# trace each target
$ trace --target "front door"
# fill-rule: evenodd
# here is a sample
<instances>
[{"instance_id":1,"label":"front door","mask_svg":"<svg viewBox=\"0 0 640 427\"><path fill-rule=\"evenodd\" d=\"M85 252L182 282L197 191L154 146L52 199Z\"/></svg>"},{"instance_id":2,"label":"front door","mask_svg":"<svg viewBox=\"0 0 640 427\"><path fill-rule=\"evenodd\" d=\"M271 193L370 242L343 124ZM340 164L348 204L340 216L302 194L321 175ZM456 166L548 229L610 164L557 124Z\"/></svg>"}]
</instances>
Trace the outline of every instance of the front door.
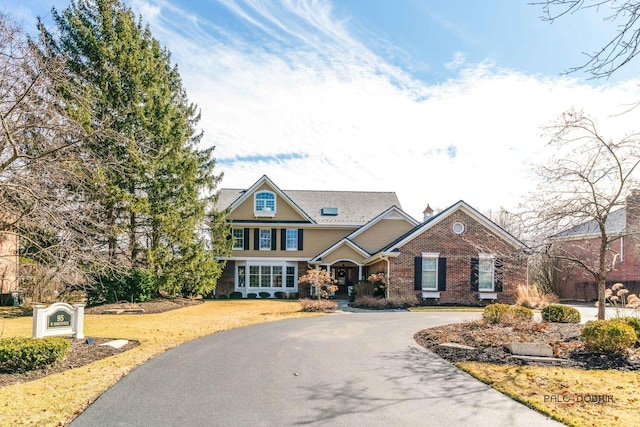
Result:
<instances>
[{"instance_id":1,"label":"front door","mask_svg":"<svg viewBox=\"0 0 640 427\"><path fill-rule=\"evenodd\" d=\"M335 278L337 281L338 290L336 291L336 295L345 296L349 296L349 287L353 286L357 281L358 268L341 266L340 266L335 268Z\"/></svg>"}]
</instances>

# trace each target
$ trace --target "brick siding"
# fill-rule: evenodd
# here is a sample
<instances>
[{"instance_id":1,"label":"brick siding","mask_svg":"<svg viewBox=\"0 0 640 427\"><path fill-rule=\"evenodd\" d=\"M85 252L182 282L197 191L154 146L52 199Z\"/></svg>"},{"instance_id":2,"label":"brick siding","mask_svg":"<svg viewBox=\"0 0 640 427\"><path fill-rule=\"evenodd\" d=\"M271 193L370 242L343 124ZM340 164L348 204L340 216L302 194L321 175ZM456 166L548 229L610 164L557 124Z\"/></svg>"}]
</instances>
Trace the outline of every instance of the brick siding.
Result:
<instances>
[{"instance_id":1,"label":"brick siding","mask_svg":"<svg viewBox=\"0 0 640 427\"><path fill-rule=\"evenodd\" d=\"M492 301L477 299L478 292L472 290L471 279L471 258L478 258L480 253L491 253L504 260L503 275L503 291L498 293L498 302L515 303L518 285L526 285L526 262L521 251L510 244L461 210L457 210L438 223L400 248L400 257L391 259L390 292L414 292L414 258L422 256L422 252L437 253L446 258L446 290L441 292L439 300L427 302L442 304L482 305ZM452 231L452 227L455 222L461 222L466 228L460 236ZM422 293L415 291L420 297Z\"/></svg>"}]
</instances>

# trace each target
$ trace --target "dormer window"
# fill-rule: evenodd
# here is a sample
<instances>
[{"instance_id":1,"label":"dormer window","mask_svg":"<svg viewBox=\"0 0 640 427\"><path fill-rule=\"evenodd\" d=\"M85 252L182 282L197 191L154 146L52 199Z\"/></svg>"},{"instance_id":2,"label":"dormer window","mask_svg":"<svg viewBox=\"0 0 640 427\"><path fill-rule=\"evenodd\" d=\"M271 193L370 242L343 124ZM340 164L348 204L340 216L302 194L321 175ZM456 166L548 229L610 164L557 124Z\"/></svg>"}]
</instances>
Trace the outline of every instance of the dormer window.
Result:
<instances>
[{"instance_id":1,"label":"dormer window","mask_svg":"<svg viewBox=\"0 0 640 427\"><path fill-rule=\"evenodd\" d=\"M276 198L274 193L267 191L262 191L255 194L254 213L256 217L271 217L275 216L276 208Z\"/></svg>"}]
</instances>

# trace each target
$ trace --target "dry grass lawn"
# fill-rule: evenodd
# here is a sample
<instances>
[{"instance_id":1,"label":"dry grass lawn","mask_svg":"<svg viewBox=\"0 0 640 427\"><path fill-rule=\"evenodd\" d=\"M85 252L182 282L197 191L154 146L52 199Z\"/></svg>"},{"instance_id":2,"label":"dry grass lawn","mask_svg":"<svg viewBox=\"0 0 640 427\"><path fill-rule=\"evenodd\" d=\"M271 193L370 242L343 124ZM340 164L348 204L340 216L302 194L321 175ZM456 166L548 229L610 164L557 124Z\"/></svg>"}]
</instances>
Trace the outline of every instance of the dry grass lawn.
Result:
<instances>
[{"instance_id":1,"label":"dry grass lawn","mask_svg":"<svg viewBox=\"0 0 640 427\"><path fill-rule=\"evenodd\" d=\"M640 373L609 370L585 370L569 368L496 365L473 362L458 363L462 369L501 392L570 426L640 426L640 397L638 393L640 386Z\"/></svg>"},{"instance_id":2,"label":"dry grass lawn","mask_svg":"<svg viewBox=\"0 0 640 427\"><path fill-rule=\"evenodd\" d=\"M185 342L219 331L276 320L314 316L318 313L302 313L297 301L228 300L224 301L208 301L204 303L163 313L135 315L85 315L85 336L90 337L119 338L139 341L140 345L129 351L84 366L30 382L0 387L0 426L54 426L65 425L108 388L133 369L156 355ZM32 320L30 316L10 319L0 319L0 330L4 330L3 337L22 336L31 336Z\"/></svg>"}]
</instances>

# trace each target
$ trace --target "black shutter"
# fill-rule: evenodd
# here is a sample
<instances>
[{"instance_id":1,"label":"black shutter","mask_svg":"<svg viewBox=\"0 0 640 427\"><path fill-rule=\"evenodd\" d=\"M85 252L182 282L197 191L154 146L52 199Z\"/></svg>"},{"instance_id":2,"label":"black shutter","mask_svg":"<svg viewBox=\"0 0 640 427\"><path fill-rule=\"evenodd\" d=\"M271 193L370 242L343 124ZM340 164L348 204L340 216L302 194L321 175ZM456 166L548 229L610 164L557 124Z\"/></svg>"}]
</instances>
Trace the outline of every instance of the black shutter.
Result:
<instances>
[{"instance_id":1,"label":"black shutter","mask_svg":"<svg viewBox=\"0 0 640 427\"><path fill-rule=\"evenodd\" d=\"M503 292L503 258L496 258L494 261L494 290L497 292Z\"/></svg>"},{"instance_id":2,"label":"black shutter","mask_svg":"<svg viewBox=\"0 0 640 427\"><path fill-rule=\"evenodd\" d=\"M287 249L286 244L286 233L287 235L286 229L281 229L281 234L280 232L281 238L281 250L285 250Z\"/></svg>"},{"instance_id":3,"label":"black shutter","mask_svg":"<svg viewBox=\"0 0 640 427\"><path fill-rule=\"evenodd\" d=\"M249 250L250 233L250 229L248 228L244 228L243 236L244 238L244 242L243 249L245 250Z\"/></svg>"},{"instance_id":4,"label":"black shutter","mask_svg":"<svg viewBox=\"0 0 640 427\"><path fill-rule=\"evenodd\" d=\"M276 250L277 248L277 229L273 228L275 229L271 229L271 250Z\"/></svg>"},{"instance_id":5,"label":"black shutter","mask_svg":"<svg viewBox=\"0 0 640 427\"><path fill-rule=\"evenodd\" d=\"M260 238L259 233L260 233L258 228L255 228L254 231L254 250L259 250L260 246Z\"/></svg>"},{"instance_id":6,"label":"black shutter","mask_svg":"<svg viewBox=\"0 0 640 427\"><path fill-rule=\"evenodd\" d=\"M414 290L422 290L422 257L415 257L414 260Z\"/></svg>"},{"instance_id":7,"label":"black shutter","mask_svg":"<svg viewBox=\"0 0 640 427\"><path fill-rule=\"evenodd\" d=\"M471 290L474 291L478 291L479 287L479 271L478 273L479 265L479 259L477 258L471 258L471 276L470 274Z\"/></svg>"},{"instance_id":8,"label":"black shutter","mask_svg":"<svg viewBox=\"0 0 640 427\"><path fill-rule=\"evenodd\" d=\"M442 257L441 257L439 258L438 259L438 270L437 287L438 291L445 291L446 289L446 258Z\"/></svg>"},{"instance_id":9,"label":"black shutter","mask_svg":"<svg viewBox=\"0 0 640 427\"><path fill-rule=\"evenodd\" d=\"M301 251L302 249L303 251L303 229L298 229L298 245L297 249Z\"/></svg>"}]
</instances>

